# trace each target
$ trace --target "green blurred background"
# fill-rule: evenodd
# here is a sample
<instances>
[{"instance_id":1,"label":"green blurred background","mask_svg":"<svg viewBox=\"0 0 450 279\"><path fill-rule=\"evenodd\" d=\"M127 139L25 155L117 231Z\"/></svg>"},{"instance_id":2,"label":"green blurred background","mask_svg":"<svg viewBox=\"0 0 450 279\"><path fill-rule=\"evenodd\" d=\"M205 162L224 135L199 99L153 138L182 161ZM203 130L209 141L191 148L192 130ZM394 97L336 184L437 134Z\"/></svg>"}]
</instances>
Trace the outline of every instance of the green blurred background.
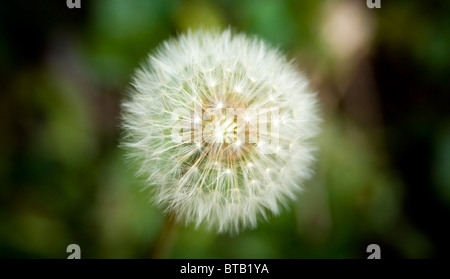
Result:
<instances>
[{"instance_id":1,"label":"green blurred background","mask_svg":"<svg viewBox=\"0 0 450 279\"><path fill-rule=\"evenodd\" d=\"M366 247L372 243L380 244L382 258L445 258L450 248L450 119L449 114L450 94L450 1L381 1L382 9L368 9L364 0L286 0L280 1L224 0L210 1L81 0L82 9L67 9L65 0L55 1L10 1L1 4L0 12L0 258L67 258L66 247L73 242L81 246L81 258L367 258ZM257 35L286 53L311 80L311 85L319 94L324 118L315 177L307 183L305 191L279 216L237 236L219 235L201 229L179 226L166 231L163 214L149 202L149 194L140 191L144 181L135 177L136 166L125 164L123 149L118 148L120 104L134 70L159 43L190 28L230 27L238 31Z\"/></svg>"}]
</instances>

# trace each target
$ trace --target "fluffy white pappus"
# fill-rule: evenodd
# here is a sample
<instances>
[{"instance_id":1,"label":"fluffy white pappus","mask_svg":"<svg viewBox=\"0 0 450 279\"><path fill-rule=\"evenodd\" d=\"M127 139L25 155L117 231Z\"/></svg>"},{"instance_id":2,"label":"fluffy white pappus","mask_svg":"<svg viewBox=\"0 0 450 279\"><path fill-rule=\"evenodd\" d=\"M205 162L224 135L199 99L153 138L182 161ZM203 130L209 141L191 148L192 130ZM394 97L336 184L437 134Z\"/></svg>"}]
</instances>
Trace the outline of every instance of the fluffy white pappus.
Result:
<instances>
[{"instance_id":1,"label":"fluffy white pappus","mask_svg":"<svg viewBox=\"0 0 450 279\"><path fill-rule=\"evenodd\" d=\"M128 149L130 157L138 160L140 165L139 174L146 179L146 187L150 188L155 202L178 221L198 225L203 224L220 232L236 233L243 229L256 227L259 219L278 214L288 201L294 199L297 191L301 189L304 181L312 175L311 166L314 160L314 147L312 140L318 131L317 99L309 87L307 79L279 52L258 39L227 30L223 32L201 30L184 34L163 43L135 73L129 96L122 104L123 113L122 122L124 133L122 144Z\"/></svg>"}]
</instances>

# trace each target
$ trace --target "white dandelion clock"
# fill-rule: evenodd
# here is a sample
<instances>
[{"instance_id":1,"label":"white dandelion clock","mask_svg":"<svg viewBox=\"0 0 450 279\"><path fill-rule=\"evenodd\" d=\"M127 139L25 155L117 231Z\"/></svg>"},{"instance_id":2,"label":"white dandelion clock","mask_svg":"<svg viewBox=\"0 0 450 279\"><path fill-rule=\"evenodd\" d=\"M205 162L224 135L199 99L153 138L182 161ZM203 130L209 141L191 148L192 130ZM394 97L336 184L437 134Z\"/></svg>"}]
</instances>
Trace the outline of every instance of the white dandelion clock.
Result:
<instances>
[{"instance_id":1,"label":"white dandelion clock","mask_svg":"<svg viewBox=\"0 0 450 279\"><path fill-rule=\"evenodd\" d=\"M123 104L124 145L129 149L131 156L140 162L139 174L145 178L156 203L179 221L197 225L204 224L221 232L238 232L244 228L256 226L258 219L278 214L288 200L295 198L295 194L311 174L311 166L314 159L311 141L318 131L318 120L315 95L311 93L307 81L286 58L260 40L228 31L221 32L193 31L165 42L135 74L129 97Z\"/></svg>"}]
</instances>

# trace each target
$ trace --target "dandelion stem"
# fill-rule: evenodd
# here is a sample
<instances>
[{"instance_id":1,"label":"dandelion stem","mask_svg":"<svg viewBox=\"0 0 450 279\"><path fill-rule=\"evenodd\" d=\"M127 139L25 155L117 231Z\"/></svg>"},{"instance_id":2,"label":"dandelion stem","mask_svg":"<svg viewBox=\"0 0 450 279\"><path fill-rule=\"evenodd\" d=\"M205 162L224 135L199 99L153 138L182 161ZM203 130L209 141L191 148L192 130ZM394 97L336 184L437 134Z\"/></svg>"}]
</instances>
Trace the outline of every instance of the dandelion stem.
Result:
<instances>
[{"instance_id":1,"label":"dandelion stem","mask_svg":"<svg viewBox=\"0 0 450 279\"><path fill-rule=\"evenodd\" d=\"M169 258L170 254L176 234L177 228L173 216L166 216L161 230L151 251L149 256L153 259L160 259Z\"/></svg>"}]
</instances>

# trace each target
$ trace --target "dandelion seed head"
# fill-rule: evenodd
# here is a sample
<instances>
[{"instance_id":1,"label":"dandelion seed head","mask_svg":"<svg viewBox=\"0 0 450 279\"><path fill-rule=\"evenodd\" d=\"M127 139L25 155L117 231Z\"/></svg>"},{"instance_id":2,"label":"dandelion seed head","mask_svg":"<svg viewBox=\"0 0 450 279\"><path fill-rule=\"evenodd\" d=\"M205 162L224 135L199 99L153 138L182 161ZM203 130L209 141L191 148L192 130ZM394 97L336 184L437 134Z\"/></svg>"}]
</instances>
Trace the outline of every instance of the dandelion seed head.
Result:
<instances>
[{"instance_id":1,"label":"dandelion seed head","mask_svg":"<svg viewBox=\"0 0 450 279\"><path fill-rule=\"evenodd\" d=\"M122 104L123 115L122 122L124 133L122 144L128 149L130 157L139 160L139 173L152 191L155 202L179 221L196 225L203 224L219 232L238 232L246 228L256 227L258 218L278 214L287 201L292 198L310 176L313 157L312 140L318 131L318 122L316 98L309 88L307 79L277 50L270 47L261 40L227 30L222 32L216 31L190 31L164 43L150 56L145 64L135 72L129 96Z\"/></svg>"}]
</instances>

